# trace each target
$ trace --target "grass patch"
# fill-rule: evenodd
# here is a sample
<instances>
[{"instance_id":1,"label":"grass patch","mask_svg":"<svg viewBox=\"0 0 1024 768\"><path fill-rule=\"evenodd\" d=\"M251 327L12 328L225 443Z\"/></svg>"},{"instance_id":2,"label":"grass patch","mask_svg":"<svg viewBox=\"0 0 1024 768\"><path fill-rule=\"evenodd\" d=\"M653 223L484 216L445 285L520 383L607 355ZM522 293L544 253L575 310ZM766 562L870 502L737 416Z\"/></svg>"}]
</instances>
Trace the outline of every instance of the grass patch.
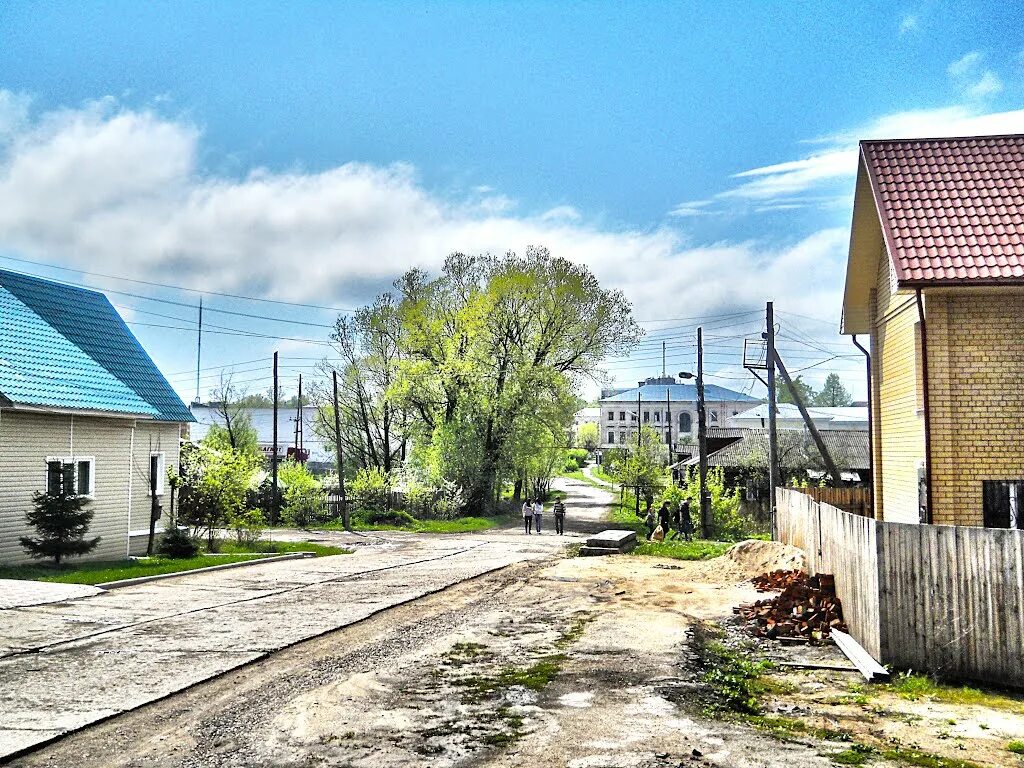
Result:
<instances>
[{"instance_id":1,"label":"grass patch","mask_svg":"<svg viewBox=\"0 0 1024 768\"><path fill-rule=\"evenodd\" d=\"M270 555L263 553L245 553L247 554L205 555L183 559L174 559L159 557L135 560L99 561L76 563L59 568L43 565L12 566L0 568L0 579L23 579L62 583L88 584L92 585L125 579L190 571L200 568L265 558Z\"/></svg>"},{"instance_id":2,"label":"grass patch","mask_svg":"<svg viewBox=\"0 0 1024 768\"><path fill-rule=\"evenodd\" d=\"M673 539L669 541L656 542L652 541L641 541L632 552L633 555L663 557L682 560L701 560L714 558L723 554L731 545L726 543L699 540L689 541Z\"/></svg>"},{"instance_id":3,"label":"grass patch","mask_svg":"<svg viewBox=\"0 0 1024 768\"><path fill-rule=\"evenodd\" d=\"M477 532L511 524L519 519L512 515L503 515L483 517L468 516L447 520L421 520L404 515L400 518L396 516L389 520L380 519L370 520L360 510L351 515L351 526L353 530L360 531L389 530L439 534ZM339 520L317 527L323 530L344 530L343 523Z\"/></svg>"},{"instance_id":4,"label":"grass patch","mask_svg":"<svg viewBox=\"0 0 1024 768\"><path fill-rule=\"evenodd\" d=\"M849 748L840 752L828 755L833 762L842 765L865 765L873 756L877 755L877 750L871 746L860 744L854 744Z\"/></svg>"},{"instance_id":5,"label":"grass patch","mask_svg":"<svg viewBox=\"0 0 1024 768\"><path fill-rule=\"evenodd\" d=\"M879 753L882 757L888 760L922 768L982 768L979 764L970 761L953 758L948 758L914 749L901 747L883 749Z\"/></svg>"},{"instance_id":6,"label":"grass patch","mask_svg":"<svg viewBox=\"0 0 1024 768\"><path fill-rule=\"evenodd\" d=\"M232 554L259 553L272 554L285 554L297 552L312 552L317 557L345 554L352 554L354 550L346 548L301 541L258 541L251 545L244 545L232 540L225 540L220 543L220 551Z\"/></svg>"},{"instance_id":7,"label":"grass patch","mask_svg":"<svg viewBox=\"0 0 1024 768\"><path fill-rule=\"evenodd\" d=\"M1008 742L1006 748L1009 752L1020 755L1024 755L1024 741L1020 740L1015 740Z\"/></svg>"},{"instance_id":8,"label":"grass patch","mask_svg":"<svg viewBox=\"0 0 1024 768\"><path fill-rule=\"evenodd\" d=\"M571 625L562 632L552 645L559 649L564 649L576 643L582 636L588 624L594 620L594 615L587 613L583 613L576 618Z\"/></svg>"},{"instance_id":9,"label":"grass patch","mask_svg":"<svg viewBox=\"0 0 1024 768\"><path fill-rule=\"evenodd\" d=\"M723 632L710 622L699 622L694 625L691 642L691 648L698 660L699 666L705 669L701 679L709 700L707 708L713 713L722 711L755 716L761 712L760 698L764 688L759 683L760 678L772 668L769 662L757 659L747 650L725 645Z\"/></svg>"},{"instance_id":10,"label":"grass patch","mask_svg":"<svg viewBox=\"0 0 1024 768\"><path fill-rule=\"evenodd\" d=\"M572 479L583 482L588 482L591 480L580 470L575 470L566 472L564 471L559 475L562 477Z\"/></svg>"},{"instance_id":11,"label":"grass patch","mask_svg":"<svg viewBox=\"0 0 1024 768\"><path fill-rule=\"evenodd\" d=\"M899 674L891 683L880 687L905 699L913 701L924 698L942 702L965 705L974 705L1024 714L1024 701L1007 695L968 686L947 685L936 681L925 675L908 672Z\"/></svg>"}]
</instances>

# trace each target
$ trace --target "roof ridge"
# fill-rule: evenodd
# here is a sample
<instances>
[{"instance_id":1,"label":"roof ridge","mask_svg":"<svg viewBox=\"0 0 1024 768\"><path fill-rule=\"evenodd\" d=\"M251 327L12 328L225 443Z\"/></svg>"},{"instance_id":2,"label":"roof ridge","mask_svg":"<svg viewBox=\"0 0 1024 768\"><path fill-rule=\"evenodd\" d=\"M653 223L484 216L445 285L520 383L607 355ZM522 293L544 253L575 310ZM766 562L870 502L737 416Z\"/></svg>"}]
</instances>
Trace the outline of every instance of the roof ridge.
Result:
<instances>
[{"instance_id":1,"label":"roof ridge","mask_svg":"<svg viewBox=\"0 0 1024 768\"><path fill-rule=\"evenodd\" d=\"M859 145L925 142L956 141L974 141L984 139L1020 139L1024 140L1024 134L1020 133L1005 133L1001 134L978 134L959 136L935 136L919 138L864 139L859 140Z\"/></svg>"}]
</instances>

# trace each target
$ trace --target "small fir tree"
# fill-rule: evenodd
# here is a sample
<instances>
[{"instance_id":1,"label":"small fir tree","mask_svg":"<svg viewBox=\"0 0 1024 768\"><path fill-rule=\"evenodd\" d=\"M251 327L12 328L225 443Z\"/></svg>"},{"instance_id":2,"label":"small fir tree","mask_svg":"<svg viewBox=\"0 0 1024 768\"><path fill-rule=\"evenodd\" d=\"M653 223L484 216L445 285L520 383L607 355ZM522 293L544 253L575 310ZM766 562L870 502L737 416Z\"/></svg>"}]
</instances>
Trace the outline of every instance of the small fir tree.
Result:
<instances>
[{"instance_id":1,"label":"small fir tree","mask_svg":"<svg viewBox=\"0 0 1024 768\"><path fill-rule=\"evenodd\" d=\"M30 556L37 559L52 558L57 566L67 557L87 554L99 544L100 536L86 541L85 537L95 513L88 509L89 499L69 491L74 488L73 473L65 473L62 477L55 493L36 493L33 497L33 509L26 514L27 521L39 534L38 538L20 537L20 543Z\"/></svg>"}]
</instances>

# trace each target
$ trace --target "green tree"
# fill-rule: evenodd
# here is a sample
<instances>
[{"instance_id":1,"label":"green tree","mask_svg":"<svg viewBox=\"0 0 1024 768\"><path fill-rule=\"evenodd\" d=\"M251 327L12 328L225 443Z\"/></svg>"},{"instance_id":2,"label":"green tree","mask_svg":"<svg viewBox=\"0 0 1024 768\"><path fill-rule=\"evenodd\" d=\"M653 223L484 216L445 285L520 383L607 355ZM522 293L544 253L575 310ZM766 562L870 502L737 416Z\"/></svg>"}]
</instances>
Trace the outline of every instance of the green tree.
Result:
<instances>
[{"instance_id":1,"label":"green tree","mask_svg":"<svg viewBox=\"0 0 1024 768\"><path fill-rule=\"evenodd\" d=\"M813 404L818 406L827 407L845 407L851 405L852 398L849 392L844 386L838 374L833 372L828 374L821 390L815 396Z\"/></svg>"},{"instance_id":2,"label":"green tree","mask_svg":"<svg viewBox=\"0 0 1024 768\"><path fill-rule=\"evenodd\" d=\"M798 375L793 378L793 384L803 403L806 406L813 404L817 395L812 386L803 380L802 376ZM776 380L780 383L777 392L777 399L779 403L795 403L796 401L790 388L780 377Z\"/></svg>"},{"instance_id":3,"label":"green tree","mask_svg":"<svg viewBox=\"0 0 1024 768\"><path fill-rule=\"evenodd\" d=\"M434 443L434 461L451 462L438 467L443 476L467 488L468 503L474 509L487 509L495 503L503 483L518 474L512 456L518 432L529 433L527 422L547 404L565 399L582 379L594 376L603 358L629 348L642 334L631 314L631 305L620 292L603 289L586 267L553 256L544 248L529 248L524 256L470 256L455 253L447 259L440 277L430 280L425 273L414 269L398 281L403 339L399 375L389 392L415 416L421 437ZM562 424L563 435L572 418Z\"/></svg>"},{"instance_id":4,"label":"green tree","mask_svg":"<svg viewBox=\"0 0 1024 768\"><path fill-rule=\"evenodd\" d=\"M258 434L253 426L247 406L243 404L247 396L233 385L230 375L222 377L219 385L211 394L213 405L221 423L212 425L204 439L207 444L218 449L230 449L258 459L262 459L262 452L259 445Z\"/></svg>"},{"instance_id":5,"label":"green tree","mask_svg":"<svg viewBox=\"0 0 1024 768\"><path fill-rule=\"evenodd\" d=\"M600 441L599 424L592 422L582 423L576 433L575 440L576 446L584 449L592 453L599 447Z\"/></svg>"},{"instance_id":6,"label":"green tree","mask_svg":"<svg viewBox=\"0 0 1024 768\"><path fill-rule=\"evenodd\" d=\"M324 514L325 500L320 483L303 463L289 460L279 465L279 478L284 488L283 496L284 504L283 516L287 523L305 529Z\"/></svg>"},{"instance_id":7,"label":"green tree","mask_svg":"<svg viewBox=\"0 0 1024 768\"><path fill-rule=\"evenodd\" d=\"M656 497L668 483L668 476L665 468L667 461L667 446L658 432L649 427L642 427L640 435L640 444L633 443L622 447L609 458L609 472L619 483L629 488L638 489L641 499L647 496Z\"/></svg>"},{"instance_id":8,"label":"green tree","mask_svg":"<svg viewBox=\"0 0 1024 768\"><path fill-rule=\"evenodd\" d=\"M69 468L63 473L56 493L36 493L33 497L33 508L26 514L27 522L37 530L38 537L20 537L20 544L32 558L53 558L55 564L59 566L62 560L70 556L81 556L93 550L99 543L101 537L85 540L94 513L88 507L89 499L68 491L75 487L73 470Z\"/></svg>"},{"instance_id":9,"label":"green tree","mask_svg":"<svg viewBox=\"0 0 1024 768\"><path fill-rule=\"evenodd\" d=\"M254 456L226 447L218 447L205 442L197 446L183 445L181 456L182 485L179 493L178 518L193 529L193 535L206 534L209 551L216 551L216 528L228 525L246 510L246 497L259 463Z\"/></svg>"}]
</instances>

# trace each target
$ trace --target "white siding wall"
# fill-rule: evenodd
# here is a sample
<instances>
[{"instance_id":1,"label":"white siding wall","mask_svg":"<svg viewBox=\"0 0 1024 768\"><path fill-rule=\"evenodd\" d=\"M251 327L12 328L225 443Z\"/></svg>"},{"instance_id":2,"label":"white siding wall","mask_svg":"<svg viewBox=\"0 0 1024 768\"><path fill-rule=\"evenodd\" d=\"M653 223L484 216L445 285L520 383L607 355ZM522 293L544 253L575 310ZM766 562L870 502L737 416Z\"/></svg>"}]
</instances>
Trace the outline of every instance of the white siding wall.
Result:
<instances>
[{"instance_id":1,"label":"white siding wall","mask_svg":"<svg viewBox=\"0 0 1024 768\"><path fill-rule=\"evenodd\" d=\"M150 457L152 453L165 453L165 468L172 467L177 471L180 452L179 424L174 423L137 421L135 427L132 468L132 499L130 511L131 555L144 555L148 542L148 532L151 506L150 487ZM156 529L158 533L164 529L169 518L170 492L164 477L164 494L158 499L163 509L163 516L157 523Z\"/></svg>"},{"instance_id":2,"label":"white siding wall","mask_svg":"<svg viewBox=\"0 0 1024 768\"><path fill-rule=\"evenodd\" d=\"M94 516L89 536L101 536L100 545L89 556L91 560L124 557L127 551L128 501L128 451L132 420L57 414L30 413L5 410L0 415L0 561L6 564L30 561L19 543L19 536L35 534L24 519L34 493L45 489L46 472L45 459L49 456L89 456L95 459L94 499L91 504Z\"/></svg>"}]
</instances>

